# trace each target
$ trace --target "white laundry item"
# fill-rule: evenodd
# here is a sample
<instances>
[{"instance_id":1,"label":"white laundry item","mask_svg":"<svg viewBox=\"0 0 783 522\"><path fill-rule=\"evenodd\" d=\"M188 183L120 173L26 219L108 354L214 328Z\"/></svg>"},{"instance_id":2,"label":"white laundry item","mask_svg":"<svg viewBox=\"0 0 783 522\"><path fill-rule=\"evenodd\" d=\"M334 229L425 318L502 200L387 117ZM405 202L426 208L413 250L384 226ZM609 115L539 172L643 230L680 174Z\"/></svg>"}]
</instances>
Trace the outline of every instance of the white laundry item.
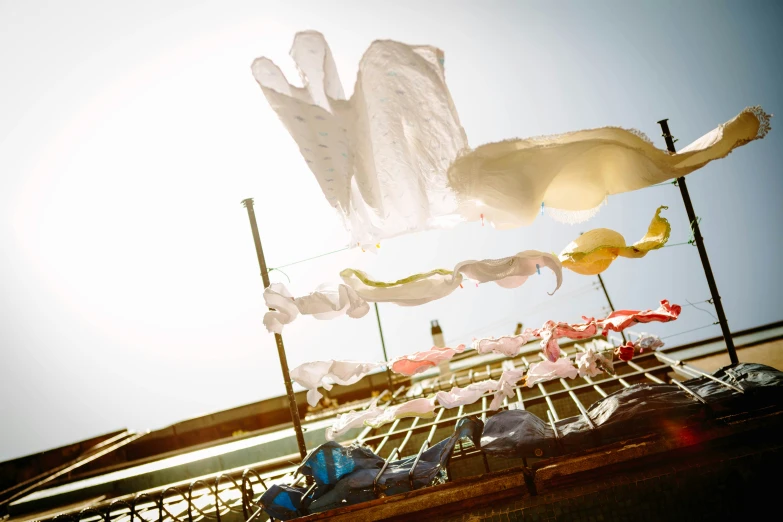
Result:
<instances>
[{"instance_id":1,"label":"white laundry item","mask_svg":"<svg viewBox=\"0 0 783 522\"><path fill-rule=\"evenodd\" d=\"M319 286L315 292L299 298L294 298L283 284L274 283L264 290L265 303L271 310L265 313L263 322L269 332L281 333L284 325L292 322L299 314L306 315L311 315L317 319L330 319L343 315L355 318L363 317L369 310L369 304L358 296L352 288L341 284L334 288L328 288L324 285Z\"/></svg>"},{"instance_id":2,"label":"white laundry item","mask_svg":"<svg viewBox=\"0 0 783 522\"><path fill-rule=\"evenodd\" d=\"M392 406L387 407L377 416L373 418L369 418L364 421L365 425L375 428L381 427L382 425L395 421L393 420L409 417L421 417L426 418L434 416L435 404L435 398L419 398L407 402Z\"/></svg>"},{"instance_id":3,"label":"white laundry item","mask_svg":"<svg viewBox=\"0 0 783 522\"><path fill-rule=\"evenodd\" d=\"M436 395L436 400L440 406L448 409L471 404L475 402L486 393L496 391L499 387L499 381L490 379L469 384L464 389L456 386L452 387L450 391L439 391Z\"/></svg>"},{"instance_id":4,"label":"white laundry item","mask_svg":"<svg viewBox=\"0 0 783 522\"><path fill-rule=\"evenodd\" d=\"M575 360L579 377L593 377L603 372L614 373L612 355L611 350L607 355L598 350L595 343L589 343L585 345L585 352L577 353Z\"/></svg>"},{"instance_id":5,"label":"white laundry item","mask_svg":"<svg viewBox=\"0 0 783 522\"><path fill-rule=\"evenodd\" d=\"M770 130L770 116L759 107L750 107L675 154L657 148L641 133L614 127L584 130L557 135L511 140L487 144L461 154L448 170L449 185L459 196L461 214L470 221L485 219L497 228L506 229L531 224L542 208L556 208L563 217L570 213L578 220L581 211L588 219L609 195L636 190L688 174L702 167L712 160L723 158L735 148L765 136Z\"/></svg>"},{"instance_id":6,"label":"white laundry item","mask_svg":"<svg viewBox=\"0 0 783 522\"><path fill-rule=\"evenodd\" d=\"M512 336L504 336L497 338L487 338L477 339L473 341L472 347L481 354L494 353L512 357L518 355L522 347L527 344L530 340L536 337L533 329L527 328L521 334Z\"/></svg>"},{"instance_id":7,"label":"white laundry item","mask_svg":"<svg viewBox=\"0 0 783 522\"><path fill-rule=\"evenodd\" d=\"M547 267L555 274L557 284L551 295L562 285L562 265L556 255L533 250L527 250L505 258L497 259L487 259L479 261L465 261L457 265L454 271L460 273L465 277L480 283L493 282L504 288L515 288L520 286L532 275L539 273L542 268Z\"/></svg>"},{"instance_id":8,"label":"white laundry item","mask_svg":"<svg viewBox=\"0 0 783 522\"><path fill-rule=\"evenodd\" d=\"M333 425L327 428L325 432L325 438L330 441L354 428L360 427L365 425L365 421L377 418L384 410L377 406L375 400L369 407L363 410L353 410L348 413L338 415Z\"/></svg>"},{"instance_id":9,"label":"white laundry item","mask_svg":"<svg viewBox=\"0 0 783 522\"><path fill-rule=\"evenodd\" d=\"M452 271L441 269L414 275L392 282L375 281L362 271L351 269L344 269L340 274L345 284L353 288L358 296L369 302L392 302L405 306L420 305L447 296L459 287L464 278L481 283L494 282L504 288L515 288L522 285L529 276L540 272L541 268L549 268L556 275L556 291L562 283L562 266L556 255L533 250L527 250L502 259L469 260L458 263Z\"/></svg>"},{"instance_id":10,"label":"white laundry item","mask_svg":"<svg viewBox=\"0 0 783 522\"><path fill-rule=\"evenodd\" d=\"M502 373L498 382L499 386L490 405L490 409L494 411L501 407L503 399L512 397L514 394L515 385L522 377L524 373L524 369L515 369L513 370L506 370Z\"/></svg>"},{"instance_id":11,"label":"white laundry item","mask_svg":"<svg viewBox=\"0 0 783 522\"><path fill-rule=\"evenodd\" d=\"M571 360L567 357L560 358L555 362L550 361L542 354L543 361L530 365L526 381L527 386L531 388L538 383L560 378L576 378L579 372Z\"/></svg>"},{"instance_id":12,"label":"white laundry item","mask_svg":"<svg viewBox=\"0 0 783 522\"><path fill-rule=\"evenodd\" d=\"M664 346L665 344L658 336L647 333L641 333L637 339L633 343L635 347L640 349L640 353L646 350L654 351Z\"/></svg>"},{"instance_id":13,"label":"white laundry item","mask_svg":"<svg viewBox=\"0 0 783 522\"><path fill-rule=\"evenodd\" d=\"M343 385L350 385L355 383L372 371L384 365L382 363L327 360L329 361L315 361L302 364L291 370L290 375L291 379L307 390L307 401L313 408L324 395L318 391L319 386L329 391L334 384Z\"/></svg>"},{"instance_id":14,"label":"white laundry item","mask_svg":"<svg viewBox=\"0 0 783 522\"><path fill-rule=\"evenodd\" d=\"M257 58L252 65L252 72L268 101L291 135L329 202L343 219L352 236L352 244L373 245L382 239L420 230L452 226L463 220L457 213L457 200L447 185L446 171L459 152L467 147L467 140L445 82L443 52L431 46L412 46L388 40L373 42L360 60L353 96L346 100L330 48L320 33L308 31L296 34L290 53L300 72L303 87L296 87L288 82L279 68L268 58Z\"/></svg>"}]
</instances>

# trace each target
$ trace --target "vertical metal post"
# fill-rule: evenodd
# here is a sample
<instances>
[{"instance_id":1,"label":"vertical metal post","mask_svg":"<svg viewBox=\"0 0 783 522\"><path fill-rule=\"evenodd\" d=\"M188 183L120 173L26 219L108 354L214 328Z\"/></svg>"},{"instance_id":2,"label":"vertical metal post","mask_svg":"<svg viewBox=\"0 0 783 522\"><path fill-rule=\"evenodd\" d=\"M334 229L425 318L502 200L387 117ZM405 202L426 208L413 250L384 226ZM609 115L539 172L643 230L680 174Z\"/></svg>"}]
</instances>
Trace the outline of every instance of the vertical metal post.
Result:
<instances>
[{"instance_id":1,"label":"vertical metal post","mask_svg":"<svg viewBox=\"0 0 783 522\"><path fill-rule=\"evenodd\" d=\"M738 364L738 358L717 287L700 230L699 223L692 204L684 177L679 177L677 181L691 226L695 243L698 250L717 315L729 356L732 364ZM668 150L672 153L676 152L673 138L670 132L667 118L657 122L661 127Z\"/></svg>"},{"instance_id":2,"label":"vertical metal post","mask_svg":"<svg viewBox=\"0 0 783 522\"><path fill-rule=\"evenodd\" d=\"M608 303L611 311L614 313L615 309L610 298L607 290L600 274L597 274L597 276ZM623 331L619 331L624 343L627 343L627 339Z\"/></svg>"},{"instance_id":3,"label":"vertical metal post","mask_svg":"<svg viewBox=\"0 0 783 522\"><path fill-rule=\"evenodd\" d=\"M300 455L303 460L307 455L307 451L302 430L298 409L290 377L282 336L274 333L276 342L280 364L289 403L290 412L293 423ZM254 202L251 197L242 201L243 205L247 210L264 287L265 288L269 287L270 283L264 255L262 248L254 210Z\"/></svg>"},{"instance_id":4,"label":"vertical metal post","mask_svg":"<svg viewBox=\"0 0 783 522\"><path fill-rule=\"evenodd\" d=\"M391 373L390 369L388 367L388 359L382 327L379 312L377 301L374 305L380 337L383 353L384 360L387 364L386 372L387 376L389 389L389 393L393 393L393 385Z\"/></svg>"}]
</instances>

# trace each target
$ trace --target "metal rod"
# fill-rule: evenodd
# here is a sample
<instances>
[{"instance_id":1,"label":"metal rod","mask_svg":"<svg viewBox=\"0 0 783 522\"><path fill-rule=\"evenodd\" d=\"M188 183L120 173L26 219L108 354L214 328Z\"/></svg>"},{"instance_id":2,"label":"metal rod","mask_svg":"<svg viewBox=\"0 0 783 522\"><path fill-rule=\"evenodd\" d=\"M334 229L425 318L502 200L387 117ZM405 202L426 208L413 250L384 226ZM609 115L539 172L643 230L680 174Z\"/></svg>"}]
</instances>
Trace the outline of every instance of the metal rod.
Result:
<instances>
[{"instance_id":1,"label":"metal rod","mask_svg":"<svg viewBox=\"0 0 783 522\"><path fill-rule=\"evenodd\" d=\"M691 226L694 238L701 260L713 302L729 356L732 364L738 364L738 359L732 337L721 301L717 286L710 264L697 218L692 204L684 177L679 177L677 181ZM668 150L672 153L676 152L673 138L670 132L667 118L659 121Z\"/></svg>"},{"instance_id":2,"label":"metal rod","mask_svg":"<svg viewBox=\"0 0 783 522\"><path fill-rule=\"evenodd\" d=\"M374 480L373 485L373 492L376 497L380 496L379 495L378 487L378 483L382 475L385 471L390 461L395 458L398 451L398 449L394 448L387 459L384 461L383 465L380 470L377 474Z\"/></svg>"},{"instance_id":3,"label":"metal rod","mask_svg":"<svg viewBox=\"0 0 783 522\"><path fill-rule=\"evenodd\" d=\"M568 394L572 399L585 420L591 430L597 428L593 422L584 406L577 396L565 380L566 379L561 378L560 381L565 389L567 390Z\"/></svg>"},{"instance_id":4,"label":"metal rod","mask_svg":"<svg viewBox=\"0 0 783 522\"><path fill-rule=\"evenodd\" d=\"M414 475L416 467L419 461L422 454L429 446L429 440L425 440L422 445L414 461L410 471L408 479L409 479L410 490L412 491L415 489L414 482Z\"/></svg>"},{"instance_id":5,"label":"metal rod","mask_svg":"<svg viewBox=\"0 0 783 522\"><path fill-rule=\"evenodd\" d=\"M682 383L672 378L671 382L680 388L684 391L690 396L703 404L707 404L706 400L699 395L694 391L689 388Z\"/></svg>"},{"instance_id":6,"label":"metal rod","mask_svg":"<svg viewBox=\"0 0 783 522\"><path fill-rule=\"evenodd\" d=\"M722 380L708 373L702 371L697 368L693 367L682 362L682 361L673 359L664 355L659 352L654 352L655 356L660 360L670 365L672 369L683 368L692 374L695 374L709 379L733 390L741 394L745 393L743 389Z\"/></svg>"},{"instance_id":7,"label":"metal rod","mask_svg":"<svg viewBox=\"0 0 783 522\"><path fill-rule=\"evenodd\" d=\"M289 403L290 412L294 427L299 452L302 459L306 458L307 452L297 405L290 377L282 336L280 334L274 333L275 337L281 369ZM264 287L266 289L270 285L266 263L262 247L253 205L254 203L252 197L242 201L243 205L247 210Z\"/></svg>"},{"instance_id":8,"label":"metal rod","mask_svg":"<svg viewBox=\"0 0 783 522\"><path fill-rule=\"evenodd\" d=\"M602 289L609 305L611 311L614 313L615 309L609 295L605 285L602 278L600 274L596 274L600 283ZM623 331L621 329L620 334L623 340L624 344L628 342L626 337Z\"/></svg>"},{"instance_id":9,"label":"metal rod","mask_svg":"<svg viewBox=\"0 0 783 522\"><path fill-rule=\"evenodd\" d=\"M386 375L387 375L388 385L390 392L393 388L393 384L391 372L388 366L388 359L382 327L380 318L378 305L377 302L374 305L380 337L382 348L384 360L387 364Z\"/></svg>"}]
</instances>

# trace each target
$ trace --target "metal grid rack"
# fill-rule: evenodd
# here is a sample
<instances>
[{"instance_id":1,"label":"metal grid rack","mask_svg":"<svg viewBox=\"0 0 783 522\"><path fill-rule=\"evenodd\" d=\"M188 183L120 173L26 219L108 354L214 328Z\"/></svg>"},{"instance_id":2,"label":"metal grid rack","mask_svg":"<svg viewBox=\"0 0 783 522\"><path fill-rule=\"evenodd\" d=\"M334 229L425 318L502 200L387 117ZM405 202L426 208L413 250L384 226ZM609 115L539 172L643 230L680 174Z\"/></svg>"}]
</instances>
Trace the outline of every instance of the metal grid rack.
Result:
<instances>
[{"instance_id":1,"label":"metal grid rack","mask_svg":"<svg viewBox=\"0 0 783 522\"><path fill-rule=\"evenodd\" d=\"M300 484L305 478L295 473L298 465L294 456L275 459L277 466L267 462L246 468L124 497L83 509L57 515L53 520L61 522L197 522L205 519L220 522L251 522L268 519L257 501L271 483ZM586 412L590 404L622 388L644 382L653 383L676 382L672 378L676 372L687 378L706 376L730 387L734 387L665 354L676 347L637 355L633 361L615 361L615 375L602 374L594 378L560 379L537 384L533 389L522 384L514 388L515 396L504 401L500 409L525 409L551 423L570 416L581 415L593 426ZM358 443L369 447L388 462L406 456L419 455L432 444L452 433L457 420L466 415L474 415L485 421L496 412L490 411L487 394L475 403L449 410L440 406L431 418L403 418L377 429L366 427L356 439L344 443ZM436 376L417 380L393 383L395 391L383 390L379 400L389 405L420 397L430 396L438 391L486 379L499 377L504 368L528 366L538 360L537 347L512 358L466 354L453 360L456 368L448 381L443 382ZM459 442L446 473L448 481L522 465L530 465L539 459L498 459L481 452L469 441ZM563 350L572 357L583 347L579 342L562 345ZM368 407L373 398L353 404L354 408ZM327 412L317 412L313 417L324 418ZM308 416L304 421L305 427L312 419Z\"/></svg>"}]
</instances>

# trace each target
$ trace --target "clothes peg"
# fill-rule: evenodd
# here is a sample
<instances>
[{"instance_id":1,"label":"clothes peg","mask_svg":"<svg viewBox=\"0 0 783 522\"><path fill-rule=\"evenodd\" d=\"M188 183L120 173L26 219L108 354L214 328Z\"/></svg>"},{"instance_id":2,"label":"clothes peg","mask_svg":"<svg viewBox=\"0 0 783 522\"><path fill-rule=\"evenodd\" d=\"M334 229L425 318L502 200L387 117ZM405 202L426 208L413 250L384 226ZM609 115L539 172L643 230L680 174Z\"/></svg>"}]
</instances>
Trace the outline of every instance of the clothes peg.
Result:
<instances>
[{"instance_id":1,"label":"clothes peg","mask_svg":"<svg viewBox=\"0 0 783 522\"><path fill-rule=\"evenodd\" d=\"M538 275L540 275L540 268L539 264L536 264L536 270Z\"/></svg>"},{"instance_id":2,"label":"clothes peg","mask_svg":"<svg viewBox=\"0 0 783 522\"><path fill-rule=\"evenodd\" d=\"M481 224L483 228L484 225L484 217L483 213L481 215L480 213L481 220Z\"/></svg>"},{"instance_id":3,"label":"clothes peg","mask_svg":"<svg viewBox=\"0 0 783 522\"><path fill-rule=\"evenodd\" d=\"M544 203L542 200L541 207L541 214L543 217L544 213Z\"/></svg>"}]
</instances>

